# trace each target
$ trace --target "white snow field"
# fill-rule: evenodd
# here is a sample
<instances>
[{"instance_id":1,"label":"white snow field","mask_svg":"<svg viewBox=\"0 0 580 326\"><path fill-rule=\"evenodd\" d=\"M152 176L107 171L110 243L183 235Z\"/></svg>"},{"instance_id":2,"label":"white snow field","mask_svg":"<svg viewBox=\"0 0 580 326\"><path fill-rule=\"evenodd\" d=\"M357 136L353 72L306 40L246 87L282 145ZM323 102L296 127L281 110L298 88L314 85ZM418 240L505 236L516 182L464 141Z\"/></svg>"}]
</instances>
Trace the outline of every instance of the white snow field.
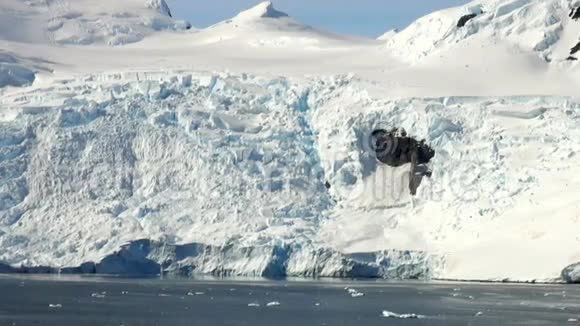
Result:
<instances>
[{"instance_id":1,"label":"white snow field","mask_svg":"<svg viewBox=\"0 0 580 326\"><path fill-rule=\"evenodd\" d=\"M316 276L579 282L580 216L580 129L579 70L573 49L580 40L580 19L575 18L580 1L554 0L485 0L427 15L400 32L391 31L376 40L337 35L306 26L265 2L215 26L193 31L187 23L175 19L165 1L32 1L3 0L0 6L0 244L0 271L53 271L152 275L157 273L271 276ZM414 139L424 139L437 153L430 163L433 176L424 178L414 197L408 187L410 164L395 168L379 163L368 142L374 129L404 128ZM470 13L472 17L458 27L459 20Z\"/></svg>"}]
</instances>

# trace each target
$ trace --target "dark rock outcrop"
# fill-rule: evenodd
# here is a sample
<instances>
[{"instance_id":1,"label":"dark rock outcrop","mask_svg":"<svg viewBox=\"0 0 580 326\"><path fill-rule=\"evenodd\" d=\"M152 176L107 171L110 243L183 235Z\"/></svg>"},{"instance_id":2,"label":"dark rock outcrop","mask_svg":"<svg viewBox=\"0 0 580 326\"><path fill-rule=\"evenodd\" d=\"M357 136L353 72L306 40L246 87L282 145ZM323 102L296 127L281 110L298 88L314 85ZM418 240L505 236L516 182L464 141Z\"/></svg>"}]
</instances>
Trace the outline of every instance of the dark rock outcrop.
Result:
<instances>
[{"instance_id":1,"label":"dark rock outcrop","mask_svg":"<svg viewBox=\"0 0 580 326\"><path fill-rule=\"evenodd\" d=\"M464 27L467 23L469 21L478 16L478 14L473 13L471 14L465 15L460 18L457 24L457 27L460 28Z\"/></svg>"},{"instance_id":2,"label":"dark rock outcrop","mask_svg":"<svg viewBox=\"0 0 580 326\"><path fill-rule=\"evenodd\" d=\"M418 141L414 138L408 137L405 131L396 129L389 132L383 129L379 129L372 132L371 137L371 147L375 152L377 160L384 164L393 167L398 167L411 163L411 175L409 183L410 194L415 195L424 176L431 177L432 174L427 165L435 155L435 151L425 143L425 140Z\"/></svg>"},{"instance_id":3,"label":"dark rock outcrop","mask_svg":"<svg viewBox=\"0 0 580 326\"><path fill-rule=\"evenodd\" d=\"M575 46L571 48L570 56L571 55L573 55L579 51L580 51L580 42L578 42Z\"/></svg>"},{"instance_id":4,"label":"dark rock outcrop","mask_svg":"<svg viewBox=\"0 0 580 326\"><path fill-rule=\"evenodd\" d=\"M573 20L579 20L580 18L580 7L572 9L569 15Z\"/></svg>"}]
</instances>

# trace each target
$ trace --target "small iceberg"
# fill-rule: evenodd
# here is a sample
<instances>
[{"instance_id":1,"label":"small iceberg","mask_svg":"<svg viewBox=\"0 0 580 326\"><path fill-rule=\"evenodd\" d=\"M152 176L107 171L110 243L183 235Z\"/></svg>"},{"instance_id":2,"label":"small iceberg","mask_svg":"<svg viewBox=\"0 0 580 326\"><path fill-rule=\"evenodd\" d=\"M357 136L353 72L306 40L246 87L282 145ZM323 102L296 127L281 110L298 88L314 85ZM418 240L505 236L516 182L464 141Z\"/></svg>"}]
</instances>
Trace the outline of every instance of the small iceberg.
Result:
<instances>
[{"instance_id":1,"label":"small iceberg","mask_svg":"<svg viewBox=\"0 0 580 326\"><path fill-rule=\"evenodd\" d=\"M346 288L348 292L353 298L360 297L364 296L365 294L356 290L357 289L347 288Z\"/></svg>"},{"instance_id":2,"label":"small iceberg","mask_svg":"<svg viewBox=\"0 0 580 326\"><path fill-rule=\"evenodd\" d=\"M383 309L382 316L386 318L403 319L419 319L426 318L425 316L412 313L408 314L398 314L390 311L384 310Z\"/></svg>"},{"instance_id":3,"label":"small iceberg","mask_svg":"<svg viewBox=\"0 0 580 326\"><path fill-rule=\"evenodd\" d=\"M280 302L276 301L271 302L267 303L267 305L268 307L279 306L281 305Z\"/></svg>"}]
</instances>

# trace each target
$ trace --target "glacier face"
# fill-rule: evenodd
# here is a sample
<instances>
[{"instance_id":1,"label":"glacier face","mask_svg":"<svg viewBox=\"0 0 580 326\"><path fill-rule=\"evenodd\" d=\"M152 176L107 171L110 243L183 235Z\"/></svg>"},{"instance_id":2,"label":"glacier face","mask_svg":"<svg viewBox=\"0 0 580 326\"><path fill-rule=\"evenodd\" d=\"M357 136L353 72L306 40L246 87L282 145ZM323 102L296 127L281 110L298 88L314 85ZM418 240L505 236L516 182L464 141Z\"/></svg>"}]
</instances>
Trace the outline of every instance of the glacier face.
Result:
<instances>
[{"instance_id":1,"label":"glacier face","mask_svg":"<svg viewBox=\"0 0 580 326\"><path fill-rule=\"evenodd\" d=\"M72 265L104 255L136 237L165 238L177 243L198 242L221 245L227 241L239 243L268 243L274 239L302 240L295 235L308 236L331 203L324 190L324 175L316 171L319 164L314 135L308 124L302 89L290 86L285 80L253 82L232 78L209 77L204 87L186 75L166 82L146 81L112 86L95 95L104 97L99 101L70 98L60 107L51 109L37 108L24 109L12 120L3 122L2 190L2 245L12 249L1 257L12 264ZM73 91L81 94L92 86L84 85Z\"/></svg>"},{"instance_id":2,"label":"glacier face","mask_svg":"<svg viewBox=\"0 0 580 326\"><path fill-rule=\"evenodd\" d=\"M166 74L92 75L45 89L31 89L25 98L63 103L55 107L4 105L0 131L0 233L1 261L13 266L72 267L95 261L95 271L106 273L145 273L160 268L183 275L199 273L273 276L294 275L307 276L428 277L470 279L554 280L563 268L574 262L577 225L575 192L580 181L572 160L580 149L576 127L580 116L580 105L575 99L562 97L448 98L387 100L368 97L354 76L338 76L298 82L283 78L174 72ZM438 153L432 163L433 177L424 181L416 197L410 197L406 183L410 167L394 169L379 165L368 148L368 135L376 128L402 127L418 139L426 139ZM567 250L554 250L555 241ZM534 257L521 254L534 250Z\"/></svg>"},{"instance_id":3,"label":"glacier face","mask_svg":"<svg viewBox=\"0 0 580 326\"><path fill-rule=\"evenodd\" d=\"M35 72L20 58L9 53L0 50L0 89L9 86L20 87L32 84L36 78Z\"/></svg>"},{"instance_id":4,"label":"glacier face","mask_svg":"<svg viewBox=\"0 0 580 326\"><path fill-rule=\"evenodd\" d=\"M562 272L562 279L567 282L570 283L580 283L580 263L579 263L568 266Z\"/></svg>"}]
</instances>

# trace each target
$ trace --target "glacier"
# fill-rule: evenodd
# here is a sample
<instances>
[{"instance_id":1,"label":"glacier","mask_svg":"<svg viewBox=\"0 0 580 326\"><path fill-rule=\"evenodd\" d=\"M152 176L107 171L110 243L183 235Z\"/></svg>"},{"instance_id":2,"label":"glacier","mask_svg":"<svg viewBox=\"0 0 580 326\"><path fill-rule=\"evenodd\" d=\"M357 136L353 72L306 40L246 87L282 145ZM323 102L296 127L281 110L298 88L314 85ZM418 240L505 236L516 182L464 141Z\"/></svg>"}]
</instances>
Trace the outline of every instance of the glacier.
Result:
<instances>
[{"instance_id":1,"label":"glacier","mask_svg":"<svg viewBox=\"0 0 580 326\"><path fill-rule=\"evenodd\" d=\"M137 275L197 275L283 277L371 277L395 279L578 282L580 172L575 161L580 149L578 84L578 63L567 58L580 33L580 24L569 11L580 6L576 0L484 0L430 14L400 31L389 31L378 40L338 35L303 24L266 2L200 31L177 19L163 0L3 1L0 6L0 69L0 272L87 273ZM403 128L413 139L424 139L436 153L428 168L434 173L423 181L414 197L409 193L410 164L394 168L379 163L369 140L373 130ZM459 27L458 22L464 15L476 15Z\"/></svg>"},{"instance_id":2,"label":"glacier","mask_svg":"<svg viewBox=\"0 0 580 326\"><path fill-rule=\"evenodd\" d=\"M55 107L12 108L12 115L2 120L0 236L1 260L11 266L75 267L94 261L96 273L159 273L159 268L182 275L211 273L220 275L442 278L453 273L447 264L458 257L472 266L478 265L453 247L458 242L478 248L465 239L484 241L492 234L505 236L507 241L541 247L558 237L560 242L575 241L573 225L562 215L552 213L558 232L540 237L527 237L550 226L527 223L528 216L514 213L562 188L572 190L577 179L571 160L579 149L574 126L580 118L580 102L566 97L451 98L384 100L370 98L358 85L357 77L344 75L297 83L285 78L270 79L251 75L186 74L178 72L160 77L104 82L95 75L74 84L74 95ZM415 137L428 140L437 153L432 165L433 177L424 181L416 197L410 196L406 183L410 166L394 169L377 164L367 140L374 127L402 127ZM64 89L33 90L43 96L59 98L72 94L69 85ZM546 187L551 178L567 178L568 183L551 190ZM503 222L503 230L496 230L498 220ZM507 267L505 279L514 276ZM540 268L529 275L547 272ZM505 250L507 260L515 254Z\"/></svg>"},{"instance_id":3,"label":"glacier","mask_svg":"<svg viewBox=\"0 0 580 326\"><path fill-rule=\"evenodd\" d=\"M183 273L271 276L427 277L428 265L425 253L398 251L341 254L316 240L317 231L335 202L325 188L325 174L318 153L315 131L311 126L310 89L296 85L285 79L267 80L249 76L179 76L168 76L166 81L151 80L109 85L89 101L84 95L67 99L59 108L24 108L2 123L2 204L0 212L0 246L7 248L0 259L12 266L80 266L90 261L98 262L94 271L101 273L159 273L159 266ZM85 83L77 85L76 93L83 94L96 85ZM39 219L50 225L49 229L39 229ZM163 247L168 243L166 255L159 253ZM64 243L62 233L71 234ZM94 244L84 248L83 243Z\"/></svg>"}]
</instances>

